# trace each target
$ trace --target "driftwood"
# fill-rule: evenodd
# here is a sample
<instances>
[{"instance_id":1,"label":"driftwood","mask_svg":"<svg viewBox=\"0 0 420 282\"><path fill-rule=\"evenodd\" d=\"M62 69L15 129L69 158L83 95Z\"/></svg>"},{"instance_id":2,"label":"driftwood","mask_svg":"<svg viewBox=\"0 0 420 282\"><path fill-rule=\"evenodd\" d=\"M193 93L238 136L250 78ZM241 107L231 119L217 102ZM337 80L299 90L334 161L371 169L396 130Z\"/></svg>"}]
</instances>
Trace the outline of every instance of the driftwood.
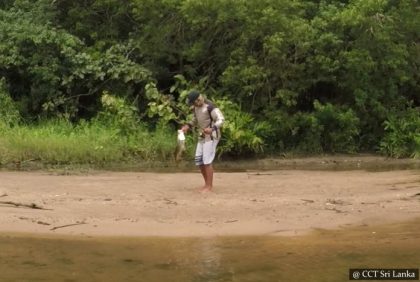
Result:
<instances>
[{"instance_id":1,"label":"driftwood","mask_svg":"<svg viewBox=\"0 0 420 282\"><path fill-rule=\"evenodd\" d=\"M314 203L315 201L314 200L306 199L300 199L303 201L307 203Z\"/></svg>"},{"instance_id":2,"label":"driftwood","mask_svg":"<svg viewBox=\"0 0 420 282\"><path fill-rule=\"evenodd\" d=\"M232 219L234 220L228 220L224 222L226 223L232 223L237 222L240 220Z\"/></svg>"},{"instance_id":3,"label":"driftwood","mask_svg":"<svg viewBox=\"0 0 420 282\"><path fill-rule=\"evenodd\" d=\"M248 176L252 175L255 176L261 176L272 175L272 173L267 173L257 172L255 173L247 173Z\"/></svg>"},{"instance_id":4,"label":"driftwood","mask_svg":"<svg viewBox=\"0 0 420 282\"><path fill-rule=\"evenodd\" d=\"M57 229L62 228L73 226L86 224L86 222L77 222L79 223L70 224L59 226L54 227L50 229L52 231Z\"/></svg>"},{"instance_id":5,"label":"driftwood","mask_svg":"<svg viewBox=\"0 0 420 282\"><path fill-rule=\"evenodd\" d=\"M165 198L162 200L165 200L167 204L171 204L176 205L179 204L175 201L170 200L170 199Z\"/></svg>"},{"instance_id":6,"label":"driftwood","mask_svg":"<svg viewBox=\"0 0 420 282\"><path fill-rule=\"evenodd\" d=\"M52 225L49 223L37 220L32 218L24 217L19 217L19 219L23 220L27 220L32 222L35 223L43 225Z\"/></svg>"},{"instance_id":7,"label":"driftwood","mask_svg":"<svg viewBox=\"0 0 420 282\"><path fill-rule=\"evenodd\" d=\"M0 201L0 205L8 205L16 207L30 208L32 209L49 210L53 210L51 209L44 208L39 206L34 203L28 204L19 203L11 201Z\"/></svg>"}]
</instances>

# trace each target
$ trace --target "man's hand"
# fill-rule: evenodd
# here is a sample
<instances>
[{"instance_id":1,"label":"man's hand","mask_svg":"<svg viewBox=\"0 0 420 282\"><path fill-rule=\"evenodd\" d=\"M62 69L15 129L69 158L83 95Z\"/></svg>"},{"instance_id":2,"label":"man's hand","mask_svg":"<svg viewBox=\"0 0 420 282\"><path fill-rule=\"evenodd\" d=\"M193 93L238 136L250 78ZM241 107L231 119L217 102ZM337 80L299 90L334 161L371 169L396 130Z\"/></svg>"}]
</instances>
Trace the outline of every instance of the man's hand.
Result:
<instances>
[{"instance_id":1,"label":"man's hand","mask_svg":"<svg viewBox=\"0 0 420 282\"><path fill-rule=\"evenodd\" d=\"M207 135L208 135L212 134L213 129L211 128L205 128L204 130L203 128L203 133Z\"/></svg>"},{"instance_id":2,"label":"man's hand","mask_svg":"<svg viewBox=\"0 0 420 282\"><path fill-rule=\"evenodd\" d=\"M184 133L188 133L187 132L189 129L190 128L189 125L185 125L184 126L183 125L181 129Z\"/></svg>"}]
</instances>

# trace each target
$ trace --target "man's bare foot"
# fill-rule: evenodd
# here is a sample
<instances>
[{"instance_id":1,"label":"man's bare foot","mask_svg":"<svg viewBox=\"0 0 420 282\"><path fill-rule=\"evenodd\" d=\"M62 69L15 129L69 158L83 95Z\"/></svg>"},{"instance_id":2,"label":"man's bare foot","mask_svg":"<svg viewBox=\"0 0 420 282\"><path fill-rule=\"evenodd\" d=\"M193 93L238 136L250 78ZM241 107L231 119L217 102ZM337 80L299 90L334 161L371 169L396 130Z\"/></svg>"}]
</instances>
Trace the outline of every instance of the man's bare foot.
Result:
<instances>
[{"instance_id":1,"label":"man's bare foot","mask_svg":"<svg viewBox=\"0 0 420 282\"><path fill-rule=\"evenodd\" d=\"M205 186L203 187L199 190L201 194L202 193L207 193L212 192L212 187Z\"/></svg>"}]
</instances>

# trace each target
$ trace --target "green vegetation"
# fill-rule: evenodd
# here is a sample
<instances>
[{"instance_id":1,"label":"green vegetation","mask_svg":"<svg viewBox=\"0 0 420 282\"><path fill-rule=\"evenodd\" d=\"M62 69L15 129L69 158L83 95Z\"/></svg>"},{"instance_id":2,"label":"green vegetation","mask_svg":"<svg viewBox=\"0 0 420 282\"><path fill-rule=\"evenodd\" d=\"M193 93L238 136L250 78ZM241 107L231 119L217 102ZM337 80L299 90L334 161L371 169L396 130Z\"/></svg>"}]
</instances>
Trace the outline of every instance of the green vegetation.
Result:
<instances>
[{"instance_id":1,"label":"green vegetation","mask_svg":"<svg viewBox=\"0 0 420 282\"><path fill-rule=\"evenodd\" d=\"M159 125L151 132L146 125L138 121L134 109L125 103L121 98L116 98L104 93L103 100L103 110L99 112L98 117L88 122L82 120L75 124L63 119L41 121L37 124L27 125L18 125L11 127L4 124L0 129L1 136L0 141L0 164L5 164L13 162L39 161L45 164L59 164L63 165L86 164L91 164L95 166L102 166L108 163L128 162L142 160L153 161L173 159L173 154L176 140L171 133L173 130L164 125Z\"/></svg>"},{"instance_id":2,"label":"green vegetation","mask_svg":"<svg viewBox=\"0 0 420 282\"><path fill-rule=\"evenodd\" d=\"M191 116L184 99L191 88L202 91L223 110L227 119L218 155L236 157L289 152L298 152L303 154L377 152L394 157L420 157L420 50L419 46L420 30L419 4L417 0L310 0L211 0L90 0L86 1L9 0L0 2L0 164L35 159L47 164L85 163L100 164L111 162L171 160L175 144L176 129ZM194 136L188 135L189 151L194 147Z\"/></svg>"},{"instance_id":3,"label":"green vegetation","mask_svg":"<svg viewBox=\"0 0 420 282\"><path fill-rule=\"evenodd\" d=\"M104 125L99 122L82 122L75 126L67 121L57 120L40 123L39 125L19 126L13 128L1 127L0 131L2 135L0 139L0 164L5 164L17 162L39 161L48 165L59 164L63 165L86 164L91 164L95 166L103 166L109 163L144 161L151 161L172 160L176 141L167 128L158 128L152 131L147 130L146 126L139 125L137 130L128 136L120 135L119 128Z\"/></svg>"}]
</instances>

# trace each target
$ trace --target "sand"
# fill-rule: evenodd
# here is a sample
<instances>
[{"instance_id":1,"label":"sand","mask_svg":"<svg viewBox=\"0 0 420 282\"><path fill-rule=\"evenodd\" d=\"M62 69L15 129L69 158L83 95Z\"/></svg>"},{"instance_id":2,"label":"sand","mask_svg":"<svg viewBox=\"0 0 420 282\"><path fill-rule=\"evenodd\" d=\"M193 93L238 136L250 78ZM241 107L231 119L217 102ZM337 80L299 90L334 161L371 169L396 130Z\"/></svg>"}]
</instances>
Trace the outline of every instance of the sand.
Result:
<instances>
[{"instance_id":1,"label":"sand","mask_svg":"<svg viewBox=\"0 0 420 282\"><path fill-rule=\"evenodd\" d=\"M334 229L405 221L420 217L420 172L416 170L399 170L380 172L370 172L362 170L344 171L273 170L269 171L252 171L228 173L216 172L214 192L203 194L196 189L202 185L202 178L198 172L182 173L116 172L99 171L69 175L60 175L55 172L26 172L12 171L0 172L0 233L27 233L39 235L126 236L213 236L248 235L301 235L316 229Z\"/></svg>"}]
</instances>

